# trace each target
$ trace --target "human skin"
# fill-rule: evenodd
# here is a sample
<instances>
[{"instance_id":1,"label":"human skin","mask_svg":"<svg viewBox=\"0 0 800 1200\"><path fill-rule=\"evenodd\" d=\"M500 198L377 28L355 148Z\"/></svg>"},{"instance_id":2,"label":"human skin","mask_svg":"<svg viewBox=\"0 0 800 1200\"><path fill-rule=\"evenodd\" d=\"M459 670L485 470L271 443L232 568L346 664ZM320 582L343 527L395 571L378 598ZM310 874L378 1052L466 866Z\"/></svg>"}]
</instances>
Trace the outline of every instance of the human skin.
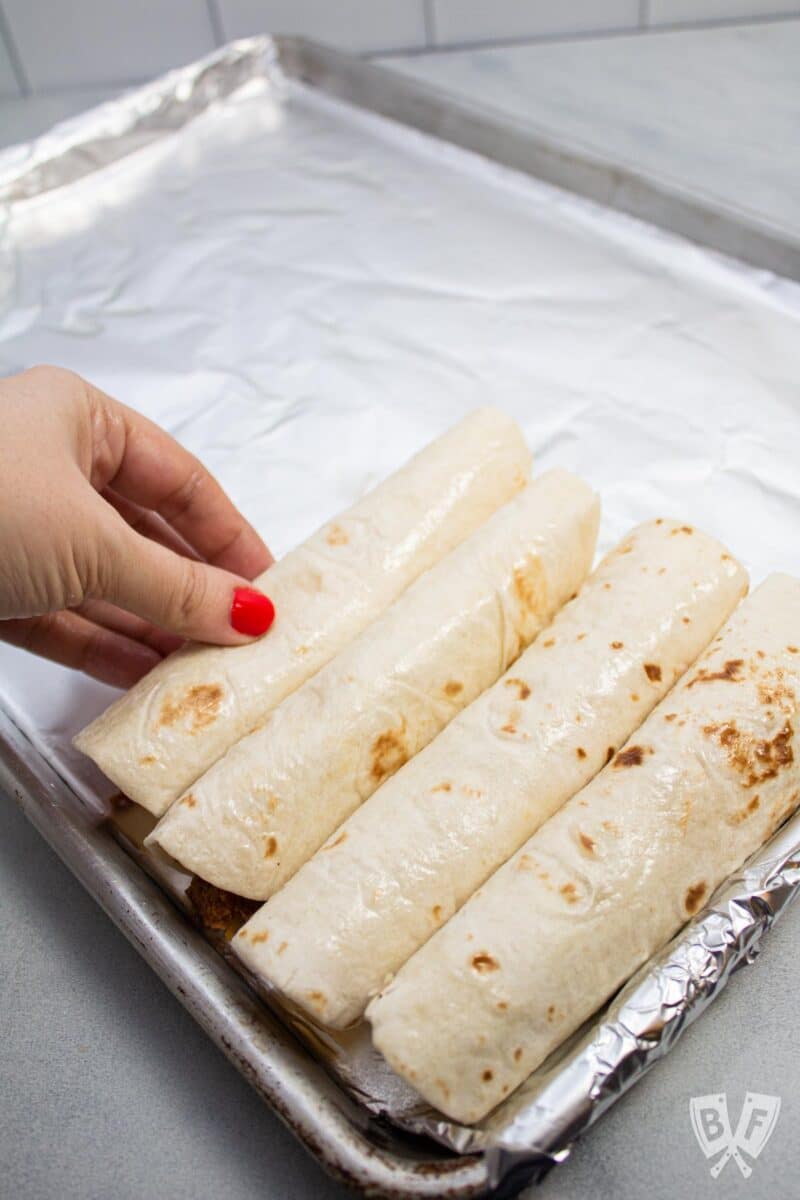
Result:
<instances>
[{"instance_id":1,"label":"human skin","mask_svg":"<svg viewBox=\"0 0 800 1200\"><path fill-rule=\"evenodd\" d=\"M202 464L158 426L72 372L42 365L0 382L0 639L124 688L132 684L185 639L233 646L253 640L232 626L232 604L263 610L270 603L249 588L249 582L273 562L269 550Z\"/></svg>"}]
</instances>

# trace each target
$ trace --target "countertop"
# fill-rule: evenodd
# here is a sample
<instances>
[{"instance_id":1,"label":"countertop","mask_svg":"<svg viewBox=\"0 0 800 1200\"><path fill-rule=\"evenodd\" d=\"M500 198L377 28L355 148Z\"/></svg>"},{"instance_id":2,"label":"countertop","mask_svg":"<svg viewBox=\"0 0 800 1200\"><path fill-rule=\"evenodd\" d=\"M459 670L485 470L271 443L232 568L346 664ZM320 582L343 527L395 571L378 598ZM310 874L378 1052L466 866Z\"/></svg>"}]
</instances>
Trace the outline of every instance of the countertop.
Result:
<instances>
[{"instance_id":1,"label":"countertop","mask_svg":"<svg viewBox=\"0 0 800 1200\"><path fill-rule=\"evenodd\" d=\"M5 796L0 800L0 950L5 966L0 979L3 1103L0 1121L0 1195L28 1200L135 1200L158 1195L174 1200L345 1196L345 1190L327 1178L218 1052ZM794 1030L794 965L800 955L800 912L794 910L774 932L756 966L740 973L713 1007L658 1067L615 1107L535 1193L545 1200L585 1197L634 1200L689 1194L790 1200L800 1165L800 1147L793 1133L800 1113L796 1084L800 1063ZM689 1125L689 1098L725 1091L734 1122L747 1090L781 1096L782 1111L774 1134L747 1182L732 1161L714 1183ZM453 87L477 91L497 107L531 103L529 86L555 87L550 55L570 56L563 45L438 55L408 62L408 69ZM34 136L57 120L113 94L96 88L0 104L0 142ZM728 163L737 185L769 206L781 195L783 167L753 133L753 156ZM591 110L556 100L575 91L571 66L552 95L547 121L580 124L583 135L598 127ZM607 77L606 108L627 112L616 73L598 58L597 88ZM724 148L715 142L710 182L728 189ZM535 51L537 70L519 73L518 63ZM627 38L595 42L599 56ZM617 125L620 140L636 136L635 122L627 132ZM669 137L664 136L663 151L674 165ZM510 94L525 77L525 93ZM789 23L773 26L789 36Z\"/></svg>"},{"instance_id":2,"label":"countertop","mask_svg":"<svg viewBox=\"0 0 800 1200\"><path fill-rule=\"evenodd\" d=\"M604 162L631 169L674 192L702 198L713 208L797 239L800 235L800 211L797 182L800 172L800 90L797 65L800 58L800 19L773 23L672 31L512 47L388 57L385 66L429 83L526 126L560 146L581 151Z\"/></svg>"}]
</instances>

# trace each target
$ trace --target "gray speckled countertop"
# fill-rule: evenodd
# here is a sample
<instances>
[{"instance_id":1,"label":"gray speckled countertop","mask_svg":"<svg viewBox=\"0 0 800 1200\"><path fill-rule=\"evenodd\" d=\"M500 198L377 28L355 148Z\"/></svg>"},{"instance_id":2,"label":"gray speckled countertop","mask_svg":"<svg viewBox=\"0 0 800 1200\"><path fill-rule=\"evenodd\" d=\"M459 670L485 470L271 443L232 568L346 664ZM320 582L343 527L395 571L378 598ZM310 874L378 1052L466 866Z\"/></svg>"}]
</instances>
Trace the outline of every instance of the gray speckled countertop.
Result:
<instances>
[{"instance_id":1,"label":"gray speckled countertop","mask_svg":"<svg viewBox=\"0 0 800 1200\"><path fill-rule=\"evenodd\" d=\"M238 1200L345 1196L344 1188L328 1180L202 1033L6 797L0 796L0 951L1 1103L0 1121L0 1196L23 1200L139 1200L159 1195L171 1200ZM605 1117L536 1193L546 1200L592 1197L596 1200L653 1200L687 1194L725 1198L788 1200L796 1195L800 1148L794 1132L800 1111L796 1082L800 1065L794 1022L794 968L800 954L800 910L793 910L776 929L756 966L739 974L719 1000L664 1061ZM747 1182L732 1161L714 1183L689 1127L689 1097L725 1090L734 1121L747 1090L781 1096L782 1111L775 1133ZM410 68L434 80L439 62L441 83L480 90L497 106L507 105L511 60L523 51L485 51L482 67L474 52L414 60ZM0 104L0 144L32 136L56 121L113 93L93 89ZM776 158L754 134L752 156L737 155L736 176L761 196L770 178L773 198L783 186ZM623 39L597 41L596 88L607 78L606 105L619 106L619 82L599 57ZM570 59L564 47L533 47L544 72L551 53ZM710 93L750 86L741 79L709 82ZM568 106L556 106L566 121L586 120L594 106L570 113ZM664 169L670 165L670 138L661 139ZM726 168L716 163L712 184ZM785 103L797 105L797 86ZM562 88L570 92L575 82L565 77Z\"/></svg>"}]
</instances>

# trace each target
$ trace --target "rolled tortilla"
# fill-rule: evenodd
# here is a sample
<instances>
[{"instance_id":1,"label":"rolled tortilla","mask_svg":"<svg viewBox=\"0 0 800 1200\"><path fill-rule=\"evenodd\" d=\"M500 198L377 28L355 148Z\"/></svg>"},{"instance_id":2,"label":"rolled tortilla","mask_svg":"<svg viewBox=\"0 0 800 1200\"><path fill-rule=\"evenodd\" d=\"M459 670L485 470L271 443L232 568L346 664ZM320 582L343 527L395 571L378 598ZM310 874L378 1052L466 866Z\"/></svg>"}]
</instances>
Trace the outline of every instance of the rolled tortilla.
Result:
<instances>
[{"instance_id":1,"label":"rolled tortilla","mask_svg":"<svg viewBox=\"0 0 800 1200\"><path fill-rule=\"evenodd\" d=\"M74 744L94 761L125 795L158 816L234 743L258 726L281 700L322 667L398 597L413 580L466 537L525 484L530 468L530 455L517 424L508 416L490 408L473 412L346 511L274 565L256 581L274 600L277 616L267 637L239 648L192 645L169 657L78 735Z\"/></svg>"},{"instance_id":2,"label":"rolled tortilla","mask_svg":"<svg viewBox=\"0 0 800 1200\"><path fill-rule=\"evenodd\" d=\"M717 885L755 851L799 803L800 763L795 754L800 678L800 581L773 575L744 603L704 657L660 704L609 766L543 827L402 970L369 1010L375 1044L395 1068L438 1108L457 1120L474 1123L492 1109L702 906Z\"/></svg>"},{"instance_id":3,"label":"rolled tortilla","mask_svg":"<svg viewBox=\"0 0 800 1200\"><path fill-rule=\"evenodd\" d=\"M372 995L551 814L598 771L709 641L746 589L746 575L717 542L688 526L664 520L640 526L604 560L578 596L497 684L465 710L425 749L378 790L268 904L246 924L234 943L244 963L319 1021L338 1029L358 1019Z\"/></svg>"},{"instance_id":4,"label":"rolled tortilla","mask_svg":"<svg viewBox=\"0 0 800 1200\"><path fill-rule=\"evenodd\" d=\"M589 486L564 470L553 470L533 482L418 580L383 614L331 662L281 703L261 728L235 745L170 808L149 839L190 870L224 889L254 899L266 899L282 886L328 837L379 785L433 738L460 711L493 683L582 585L593 563L600 505Z\"/></svg>"}]
</instances>

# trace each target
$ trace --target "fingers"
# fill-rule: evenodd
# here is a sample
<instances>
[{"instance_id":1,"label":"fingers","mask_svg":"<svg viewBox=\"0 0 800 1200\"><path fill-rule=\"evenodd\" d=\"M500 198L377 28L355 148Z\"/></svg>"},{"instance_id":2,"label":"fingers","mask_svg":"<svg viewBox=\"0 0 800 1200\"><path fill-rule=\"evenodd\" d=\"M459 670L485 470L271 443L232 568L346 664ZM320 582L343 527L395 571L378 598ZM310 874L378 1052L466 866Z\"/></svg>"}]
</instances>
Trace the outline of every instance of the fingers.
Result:
<instances>
[{"instance_id":1,"label":"fingers","mask_svg":"<svg viewBox=\"0 0 800 1200\"><path fill-rule=\"evenodd\" d=\"M94 678L117 687L126 688L131 686L161 660L161 655L154 649L121 634L99 626L74 612L63 611L36 617L0 621L0 639L67 667L79 670Z\"/></svg>"},{"instance_id":2,"label":"fingers","mask_svg":"<svg viewBox=\"0 0 800 1200\"><path fill-rule=\"evenodd\" d=\"M94 411L93 428L97 431L91 482L100 491L110 486L116 494L136 504L155 511L210 563L250 580L271 565L272 558L262 539L238 511L218 483L202 464L163 430L146 418L86 384L89 401Z\"/></svg>"},{"instance_id":3,"label":"fingers","mask_svg":"<svg viewBox=\"0 0 800 1200\"><path fill-rule=\"evenodd\" d=\"M158 514L137 504L116 493L111 488L107 488L101 493L103 497L123 518L135 531L168 548L187 557L199 559L197 551L174 529Z\"/></svg>"},{"instance_id":4,"label":"fingers","mask_svg":"<svg viewBox=\"0 0 800 1200\"><path fill-rule=\"evenodd\" d=\"M183 645L183 639L178 636L159 629L150 623L103 600L89 600L73 610L97 625L122 634L153 649L161 656L166 656Z\"/></svg>"},{"instance_id":5,"label":"fingers","mask_svg":"<svg viewBox=\"0 0 800 1200\"><path fill-rule=\"evenodd\" d=\"M115 515L101 528L98 552L101 566L100 595L107 601L182 638L222 645L240 645L267 631L274 615L274 609L266 596L251 589L246 579L215 567L179 555L136 533Z\"/></svg>"}]
</instances>

